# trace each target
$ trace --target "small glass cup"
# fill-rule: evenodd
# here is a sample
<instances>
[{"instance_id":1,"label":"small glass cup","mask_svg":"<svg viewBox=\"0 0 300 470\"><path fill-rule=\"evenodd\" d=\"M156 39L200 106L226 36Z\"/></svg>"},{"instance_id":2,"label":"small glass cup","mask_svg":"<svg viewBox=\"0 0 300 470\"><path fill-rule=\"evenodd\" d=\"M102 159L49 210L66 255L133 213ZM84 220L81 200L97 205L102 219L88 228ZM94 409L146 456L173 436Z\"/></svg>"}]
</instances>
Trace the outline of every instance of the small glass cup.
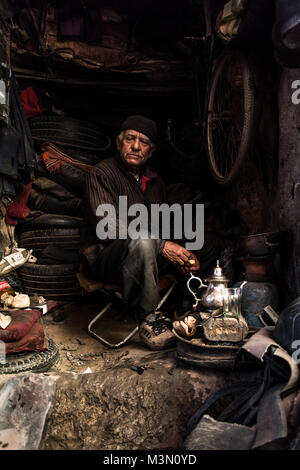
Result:
<instances>
[{"instance_id":1,"label":"small glass cup","mask_svg":"<svg viewBox=\"0 0 300 470\"><path fill-rule=\"evenodd\" d=\"M223 291L223 315L226 316L230 316L237 317L241 316L241 295L242 291L241 288L224 288Z\"/></svg>"}]
</instances>

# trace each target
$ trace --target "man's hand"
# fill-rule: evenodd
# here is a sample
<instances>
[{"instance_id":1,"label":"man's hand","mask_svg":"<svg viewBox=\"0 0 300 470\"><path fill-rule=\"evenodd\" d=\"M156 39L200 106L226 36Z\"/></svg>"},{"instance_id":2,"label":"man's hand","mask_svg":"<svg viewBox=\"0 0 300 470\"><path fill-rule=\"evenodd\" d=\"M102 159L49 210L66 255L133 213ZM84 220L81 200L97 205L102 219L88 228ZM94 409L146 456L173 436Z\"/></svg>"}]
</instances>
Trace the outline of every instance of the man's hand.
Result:
<instances>
[{"instance_id":1,"label":"man's hand","mask_svg":"<svg viewBox=\"0 0 300 470\"><path fill-rule=\"evenodd\" d=\"M187 274L190 272L197 271L200 269L200 264L196 256L191 252L187 250L179 244L169 241L167 241L164 246L162 253L162 255L172 263L176 265L181 271Z\"/></svg>"}]
</instances>

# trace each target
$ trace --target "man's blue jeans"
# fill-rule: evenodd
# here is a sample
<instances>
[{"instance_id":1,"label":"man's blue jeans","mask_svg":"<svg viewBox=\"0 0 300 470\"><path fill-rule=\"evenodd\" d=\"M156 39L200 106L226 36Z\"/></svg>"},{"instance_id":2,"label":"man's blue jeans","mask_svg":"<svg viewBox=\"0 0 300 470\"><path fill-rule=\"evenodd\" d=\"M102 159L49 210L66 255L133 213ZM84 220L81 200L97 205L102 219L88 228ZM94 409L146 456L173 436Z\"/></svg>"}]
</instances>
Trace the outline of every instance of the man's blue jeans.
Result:
<instances>
[{"instance_id":1,"label":"man's blue jeans","mask_svg":"<svg viewBox=\"0 0 300 470\"><path fill-rule=\"evenodd\" d=\"M90 265L86 274L95 279L109 283L120 285L122 289L122 294L125 301L138 312L139 318L143 318L149 313L153 311L157 306L160 300L157 286L160 273L172 273L184 287L187 277L181 274L176 267L163 258L159 253L159 245L156 240L150 239L138 239L136 240L116 240L110 243L104 250L100 252L94 263ZM200 262L200 269L199 274L205 277L211 274L218 258L224 246L221 238L212 233L206 240L204 247L195 254ZM180 244L185 243L180 241Z\"/></svg>"}]
</instances>

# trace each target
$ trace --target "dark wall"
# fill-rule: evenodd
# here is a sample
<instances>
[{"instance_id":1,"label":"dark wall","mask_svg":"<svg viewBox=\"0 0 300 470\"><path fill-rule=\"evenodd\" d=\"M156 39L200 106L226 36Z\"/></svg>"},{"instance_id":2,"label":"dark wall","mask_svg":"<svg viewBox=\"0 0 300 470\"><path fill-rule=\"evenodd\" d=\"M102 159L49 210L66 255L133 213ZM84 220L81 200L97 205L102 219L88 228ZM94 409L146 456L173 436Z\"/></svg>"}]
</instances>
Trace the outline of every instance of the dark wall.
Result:
<instances>
[{"instance_id":1,"label":"dark wall","mask_svg":"<svg viewBox=\"0 0 300 470\"><path fill-rule=\"evenodd\" d=\"M300 151L300 104L292 104L292 93L296 90L292 89L292 82L300 79L300 73L299 69L285 69L282 73L278 95L279 105L279 122L280 126L279 147L279 159L278 182L276 204L278 211L278 223L281 230L287 230L289 235L286 244L283 261L284 286L288 295L291 300L300 295L300 161L299 157Z\"/></svg>"}]
</instances>

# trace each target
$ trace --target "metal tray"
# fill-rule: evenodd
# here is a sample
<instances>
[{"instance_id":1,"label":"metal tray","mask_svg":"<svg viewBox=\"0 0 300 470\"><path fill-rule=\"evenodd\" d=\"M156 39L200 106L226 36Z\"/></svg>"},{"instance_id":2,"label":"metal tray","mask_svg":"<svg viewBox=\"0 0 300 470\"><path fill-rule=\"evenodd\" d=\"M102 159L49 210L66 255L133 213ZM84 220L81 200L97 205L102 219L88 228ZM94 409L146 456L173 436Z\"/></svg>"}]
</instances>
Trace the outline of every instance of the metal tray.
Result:
<instances>
[{"instance_id":1,"label":"metal tray","mask_svg":"<svg viewBox=\"0 0 300 470\"><path fill-rule=\"evenodd\" d=\"M191 365L216 369L221 369L234 368L236 357L238 352L248 339L255 331L250 331L245 341L238 343L231 344L229 343L216 344L204 342L203 338L196 338L188 339L181 336L173 329L173 332L177 339L177 358Z\"/></svg>"}]
</instances>

